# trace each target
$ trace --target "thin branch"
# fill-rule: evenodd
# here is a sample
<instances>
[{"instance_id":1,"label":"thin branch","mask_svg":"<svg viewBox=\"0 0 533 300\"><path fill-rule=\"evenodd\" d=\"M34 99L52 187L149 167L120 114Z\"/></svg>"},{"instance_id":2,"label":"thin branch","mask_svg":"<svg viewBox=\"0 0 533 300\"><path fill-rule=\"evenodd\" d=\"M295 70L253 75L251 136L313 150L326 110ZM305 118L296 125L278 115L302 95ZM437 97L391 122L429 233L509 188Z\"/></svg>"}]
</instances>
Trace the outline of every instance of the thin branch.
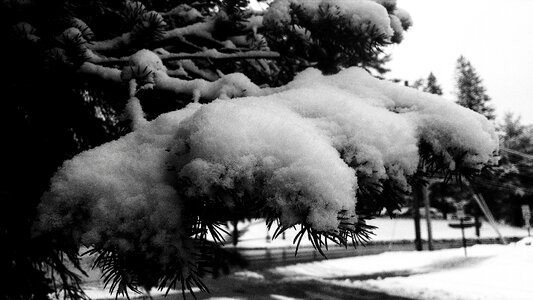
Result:
<instances>
[{"instance_id":1,"label":"thin branch","mask_svg":"<svg viewBox=\"0 0 533 300\"><path fill-rule=\"evenodd\" d=\"M280 53L273 51L253 51L230 53L222 53L214 49L193 53L170 53L165 55L161 55L160 58L164 61L170 60L191 59L211 59L216 60L239 59L271 59L280 58Z\"/></svg>"},{"instance_id":2,"label":"thin branch","mask_svg":"<svg viewBox=\"0 0 533 300\"><path fill-rule=\"evenodd\" d=\"M224 47L224 43L213 38L212 33L215 29L216 21L214 17L202 22L196 23L182 27L176 28L163 32L157 41L167 41L173 39L179 39L179 40L195 47L197 46L187 41L184 37L187 36L196 36L216 43ZM132 32L128 32L116 37L108 40L91 42L88 46L89 50L100 51L116 50L129 45L132 41ZM258 16L251 16L245 24L246 25L245 30L255 31L262 26L262 18Z\"/></svg>"},{"instance_id":3,"label":"thin branch","mask_svg":"<svg viewBox=\"0 0 533 300\"><path fill-rule=\"evenodd\" d=\"M93 41L91 42L87 45L88 49L95 51L102 51L117 50L124 46L129 44L130 42L131 44L131 32L126 32L128 33L125 33L120 36L110 39L102 41Z\"/></svg>"},{"instance_id":4,"label":"thin branch","mask_svg":"<svg viewBox=\"0 0 533 300\"><path fill-rule=\"evenodd\" d=\"M214 81L218 79L219 77L216 73L208 69L207 70L201 69L191 60L182 60L179 62L182 68L188 73L194 73L194 74L203 78L209 81Z\"/></svg>"},{"instance_id":5,"label":"thin branch","mask_svg":"<svg viewBox=\"0 0 533 300\"><path fill-rule=\"evenodd\" d=\"M158 56L164 61L184 60L195 59L229 60L232 59L276 59L280 57L280 53L273 51L252 51L229 53L223 53L211 48L210 50L192 53L158 53ZM112 64L125 64L129 62L130 57L115 58L111 57L105 58L99 57L98 61L93 61L93 63Z\"/></svg>"},{"instance_id":6,"label":"thin branch","mask_svg":"<svg viewBox=\"0 0 533 300\"><path fill-rule=\"evenodd\" d=\"M176 78L169 77L164 71L157 71L154 76L155 82L154 88L173 92L179 94L189 94L193 95L193 101L199 101L200 99L213 100L217 98L231 98L235 97L257 95L261 92L260 88L248 79L245 75L238 73L228 74L213 82L208 81L201 79L187 80L183 80Z\"/></svg>"},{"instance_id":7,"label":"thin branch","mask_svg":"<svg viewBox=\"0 0 533 300\"><path fill-rule=\"evenodd\" d=\"M97 65L93 63L89 62L84 62L78 70L79 73L95 75L100 77L105 80L116 82L122 82L121 75L121 70L114 68Z\"/></svg>"},{"instance_id":8,"label":"thin branch","mask_svg":"<svg viewBox=\"0 0 533 300\"><path fill-rule=\"evenodd\" d=\"M172 29L163 33L161 40L167 40L184 36L188 35L192 35L204 38L213 39L211 32L213 32L215 28L215 20L216 19L212 18L204 22L201 22L182 27Z\"/></svg>"}]
</instances>

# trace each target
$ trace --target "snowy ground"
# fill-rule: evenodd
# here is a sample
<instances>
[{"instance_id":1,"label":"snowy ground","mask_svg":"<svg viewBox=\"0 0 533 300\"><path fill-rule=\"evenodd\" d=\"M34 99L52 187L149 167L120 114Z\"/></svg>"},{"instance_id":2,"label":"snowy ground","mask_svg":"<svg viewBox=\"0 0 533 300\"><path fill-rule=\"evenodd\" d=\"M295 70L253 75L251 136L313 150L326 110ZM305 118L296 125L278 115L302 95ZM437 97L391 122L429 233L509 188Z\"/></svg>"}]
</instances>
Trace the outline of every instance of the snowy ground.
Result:
<instances>
[{"instance_id":1,"label":"snowy ground","mask_svg":"<svg viewBox=\"0 0 533 300\"><path fill-rule=\"evenodd\" d=\"M507 245L478 245L467 248L467 257L462 249L451 249L428 252L391 252L370 256L348 258L275 268L275 272L296 280L318 278L325 284L366 289L414 299L431 299L462 300L485 299L504 300L533 299L533 289L531 271L533 264L533 239L527 238L519 243Z\"/></svg>"},{"instance_id":2,"label":"snowy ground","mask_svg":"<svg viewBox=\"0 0 533 300\"><path fill-rule=\"evenodd\" d=\"M293 246L293 240L298 230L287 230L285 238L279 237L275 240L270 239L274 232L275 228L268 230L263 220L256 220L251 222L241 223L238 225L238 229L243 231L242 235L239 239L238 247L243 248L270 247L289 247ZM368 221L369 225L376 226L375 234L372 238L373 241L401 241L414 240L414 223L412 219L406 218L399 218L391 219L386 217L384 218L378 218ZM448 221L444 220L432 220L431 224L433 239L440 240L461 239L461 229L453 229L448 226ZM527 231L525 229L498 224L496 229L505 237L523 237L527 235ZM487 222L483 222L480 232L480 238L498 238L498 234ZM465 235L467 239L476 239L475 228L465 228ZM427 239L427 226L425 220L421 220L421 233L423 239ZM311 245L309 241L302 239L302 245Z\"/></svg>"},{"instance_id":3,"label":"snowy ground","mask_svg":"<svg viewBox=\"0 0 533 300\"><path fill-rule=\"evenodd\" d=\"M207 285L211 288L211 294L198 293L198 299L381 299L449 299L453 300L494 299L533 299L533 285L529 284L533 265L533 247L527 245L527 239L519 243L506 245L478 245L468 248L466 257L463 248L418 252L413 251L391 252L375 255L338 259L266 269L256 272L240 270L219 279L208 279ZM412 219L398 219L378 218L369 223L378 227L374 241L383 241L412 240L414 236ZM238 247L283 247L291 244L295 231L287 232L285 241L280 238L270 242L266 242L267 230L263 222L257 221L238 225L245 230ZM434 239L461 239L461 230L449 228L445 220L434 220L432 223ZM87 284L87 294L94 299L114 298L107 293L97 281ZM498 229L504 237L526 237L527 230L498 224ZM494 238L499 236L486 222L481 229L481 238ZM475 239L474 228L467 228L465 233L468 239ZM181 295L172 290L170 299L180 299ZM426 236L425 222L422 222L422 234ZM159 299L157 291L153 291L152 296Z\"/></svg>"}]
</instances>

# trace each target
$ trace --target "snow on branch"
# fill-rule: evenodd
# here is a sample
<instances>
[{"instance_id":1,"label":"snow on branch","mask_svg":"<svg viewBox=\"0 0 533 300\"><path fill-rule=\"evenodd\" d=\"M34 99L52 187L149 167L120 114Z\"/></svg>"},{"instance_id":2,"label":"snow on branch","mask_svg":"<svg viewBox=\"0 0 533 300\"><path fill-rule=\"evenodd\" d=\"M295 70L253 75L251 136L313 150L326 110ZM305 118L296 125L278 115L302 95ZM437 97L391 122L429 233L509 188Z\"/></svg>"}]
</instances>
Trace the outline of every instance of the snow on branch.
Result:
<instances>
[{"instance_id":1,"label":"snow on branch","mask_svg":"<svg viewBox=\"0 0 533 300\"><path fill-rule=\"evenodd\" d=\"M326 15L342 17L348 20L355 32L362 26L377 28L377 35L382 35L389 38L393 36L393 30L390 25L389 16L385 7L381 4L368 0L347 1L339 0L306 1L304 0L279 0L272 3L264 18L264 23L270 26L292 26L295 21L297 25L301 25L297 17L293 19L293 14L299 7L299 12L304 16L314 22L321 22L321 19Z\"/></svg>"},{"instance_id":2,"label":"snow on branch","mask_svg":"<svg viewBox=\"0 0 533 300\"><path fill-rule=\"evenodd\" d=\"M171 91L177 94L189 94L193 95L193 101L199 101L200 99L213 100L217 98L228 98L241 97L251 95L255 95L259 93L260 88L256 85L247 77L241 73L235 73L224 75L219 79L213 82L202 79L186 80L182 80L177 78L173 78L162 72L157 72L155 75L155 87L162 90Z\"/></svg>"},{"instance_id":3,"label":"snow on branch","mask_svg":"<svg viewBox=\"0 0 533 300\"><path fill-rule=\"evenodd\" d=\"M211 18L204 22L195 23L184 27L176 28L167 31L162 35L162 39L165 40L176 38L189 35L193 35L209 39L213 39L212 33L215 28L215 19Z\"/></svg>"},{"instance_id":4,"label":"snow on branch","mask_svg":"<svg viewBox=\"0 0 533 300\"><path fill-rule=\"evenodd\" d=\"M193 53L171 53L164 55L160 55L160 58L164 61L168 60L191 59L211 59L215 60L236 59L271 59L280 58L280 53L273 51L265 51L253 50L244 52L226 53L222 53L215 49L211 49L205 51Z\"/></svg>"},{"instance_id":5,"label":"snow on branch","mask_svg":"<svg viewBox=\"0 0 533 300\"><path fill-rule=\"evenodd\" d=\"M185 70L167 70L161 58L169 60L183 57L186 68L200 74L202 72L191 62L186 60L187 55L157 54L148 50L141 50L128 58L128 65L121 70L111 67L101 66L90 62L86 62L82 64L78 72L98 76L103 79L118 82L129 82L133 79L137 80L137 89L156 89L174 92L177 94L191 94L194 101L205 100L213 100L217 98L232 98L259 94L261 89L242 73L235 73L223 75L219 78L212 81L203 79L185 80L169 76L169 74L184 74ZM232 58L236 57L244 58L253 57L259 55L277 57L276 52L257 51L253 51L249 56L245 54L241 57L241 53L235 53ZM209 52L207 51L198 56L224 59L227 56L216 51ZM98 57L97 62L109 62L108 60ZM203 74L204 76L213 79L209 74ZM123 62L126 58L120 60Z\"/></svg>"},{"instance_id":6,"label":"snow on branch","mask_svg":"<svg viewBox=\"0 0 533 300\"><path fill-rule=\"evenodd\" d=\"M40 220L36 228L40 232L58 231L67 233L79 242L88 245L112 245L125 251L133 244L144 244L146 249L160 249L159 253L173 253L164 250L174 246L187 253L180 242L187 238L187 221L202 222L202 217L210 211L230 210L238 203L249 206L247 211L259 211L279 220L283 226L304 224L320 232L335 233L347 222L356 222L356 197L362 178L373 178L377 182L388 180L405 189L409 188L409 177L415 173L421 160L421 145L429 145L433 155L444 158L443 167L452 170L467 168L476 170L495 161L494 153L498 151L498 139L492 124L483 116L439 97L375 78L362 69L353 67L333 76L325 76L315 69L306 70L286 86L269 95L213 101L207 104L192 103L183 109L162 115L124 137L82 153L65 163L53 178L50 190L43 197L40 208ZM229 215L212 213L209 222L226 220ZM156 86L161 69L155 62ZM190 208L200 206L204 209L201 213Z\"/></svg>"},{"instance_id":7,"label":"snow on branch","mask_svg":"<svg viewBox=\"0 0 533 300\"><path fill-rule=\"evenodd\" d=\"M275 59L280 57L280 53L273 51L252 50L243 52L225 53L219 51L215 49L211 49L192 53L170 53L166 51L161 52L156 49L153 51L158 54L159 58L163 61L198 59L223 60L234 59ZM129 61L131 57L123 57L121 58L100 58L94 63L111 63L115 64L120 63L125 63Z\"/></svg>"},{"instance_id":8,"label":"snow on branch","mask_svg":"<svg viewBox=\"0 0 533 300\"><path fill-rule=\"evenodd\" d=\"M198 101L201 99L209 100L213 100L217 98L231 98L258 94L261 89L242 73L236 73L224 75L220 78L213 82L202 79L186 80L171 77L167 74L167 70L159 56L153 52L148 50L141 50L129 58L129 65L123 68L121 76L124 81L129 81L133 78L137 79L140 88L152 88L169 91L179 94L188 94L193 95L193 100Z\"/></svg>"},{"instance_id":9,"label":"snow on branch","mask_svg":"<svg viewBox=\"0 0 533 300\"><path fill-rule=\"evenodd\" d=\"M88 62L84 62L78 70L79 73L86 74L94 75L106 80L117 82L122 82L121 74L121 70L115 68L107 67L102 66Z\"/></svg>"},{"instance_id":10,"label":"snow on branch","mask_svg":"<svg viewBox=\"0 0 533 300\"><path fill-rule=\"evenodd\" d=\"M118 50L123 48L129 44L131 43L131 38L132 34L130 32L126 32L121 35L114 38L102 41L92 41L88 46L88 48L94 51L101 51Z\"/></svg>"},{"instance_id":11,"label":"snow on branch","mask_svg":"<svg viewBox=\"0 0 533 300\"><path fill-rule=\"evenodd\" d=\"M179 27L168 30L162 30L157 36L157 41L160 42L176 39L183 40L185 36L195 36L218 43L222 46L223 42L216 40L212 34L216 28L216 24L217 20L216 17L211 17L205 21L199 22L182 27ZM104 41L92 41L88 46L91 50L103 52L111 50L118 50L128 46L133 42L137 33L136 34L135 27L133 31L124 33L120 36ZM257 30L257 28L261 26L257 23L261 20L256 17L251 17L250 22L244 23L247 25L243 28L253 31Z\"/></svg>"}]
</instances>

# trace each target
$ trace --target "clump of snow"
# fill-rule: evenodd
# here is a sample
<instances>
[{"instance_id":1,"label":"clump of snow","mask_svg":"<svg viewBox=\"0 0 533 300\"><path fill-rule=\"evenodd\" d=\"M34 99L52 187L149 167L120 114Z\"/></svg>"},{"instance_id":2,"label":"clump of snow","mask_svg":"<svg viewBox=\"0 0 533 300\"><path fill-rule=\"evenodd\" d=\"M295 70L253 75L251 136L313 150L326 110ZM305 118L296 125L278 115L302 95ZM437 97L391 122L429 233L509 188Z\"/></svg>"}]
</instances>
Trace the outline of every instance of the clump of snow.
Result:
<instances>
[{"instance_id":1,"label":"clump of snow","mask_svg":"<svg viewBox=\"0 0 533 300\"><path fill-rule=\"evenodd\" d=\"M128 81L132 79L138 80L140 84L143 88L152 88L155 83L155 78L154 78L159 71L166 73L166 68L162 61L157 54L149 50L144 49L138 51L129 58L129 64L123 68L121 75L122 81Z\"/></svg>"},{"instance_id":2,"label":"clump of snow","mask_svg":"<svg viewBox=\"0 0 533 300\"><path fill-rule=\"evenodd\" d=\"M70 27L63 31L62 34L57 37L57 38L60 42L65 43L70 40L74 40L78 38L79 38L83 41L85 41L83 37L83 35L80 29L75 27Z\"/></svg>"},{"instance_id":3,"label":"clump of snow","mask_svg":"<svg viewBox=\"0 0 533 300\"><path fill-rule=\"evenodd\" d=\"M233 273L233 276L241 277L245 278L249 278L254 279L261 280L265 279L264 275L263 275L259 273L247 270L242 270L244 271L238 271Z\"/></svg>"},{"instance_id":4,"label":"clump of snow","mask_svg":"<svg viewBox=\"0 0 533 300\"><path fill-rule=\"evenodd\" d=\"M146 10L146 8L142 2L138 1L136 1L126 0L125 5L127 10L132 12L137 11L141 11Z\"/></svg>"},{"instance_id":5,"label":"clump of snow","mask_svg":"<svg viewBox=\"0 0 533 300\"><path fill-rule=\"evenodd\" d=\"M141 69L145 69L149 72L153 72L166 69L163 63L157 54L149 50L144 49L137 52L129 58L129 66L132 68Z\"/></svg>"},{"instance_id":6,"label":"clump of snow","mask_svg":"<svg viewBox=\"0 0 533 300\"><path fill-rule=\"evenodd\" d=\"M193 22L198 20L203 19L203 15L197 9L190 6L186 4L180 4L169 11L165 13L162 14L162 15L171 17L181 22L186 23Z\"/></svg>"},{"instance_id":7,"label":"clump of snow","mask_svg":"<svg viewBox=\"0 0 533 300\"><path fill-rule=\"evenodd\" d=\"M404 30L403 27L401 20L395 15L390 15L391 25L392 30L393 28L394 34L391 40L396 43L400 43L403 39Z\"/></svg>"},{"instance_id":8,"label":"clump of snow","mask_svg":"<svg viewBox=\"0 0 533 300\"><path fill-rule=\"evenodd\" d=\"M392 11L396 8L397 2L396 0L372 0L377 3L378 3L383 6L388 10L386 11Z\"/></svg>"},{"instance_id":9,"label":"clump of snow","mask_svg":"<svg viewBox=\"0 0 533 300\"><path fill-rule=\"evenodd\" d=\"M275 300L300 300L297 298L289 297L281 295L273 294L271 294L270 297Z\"/></svg>"},{"instance_id":10,"label":"clump of snow","mask_svg":"<svg viewBox=\"0 0 533 300\"><path fill-rule=\"evenodd\" d=\"M40 38L36 35L35 36L36 29L30 24L26 22L20 22L13 26L13 30L18 34L21 39L26 39L30 41L35 42L39 41Z\"/></svg>"},{"instance_id":11,"label":"clump of snow","mask_svg":"<svg viewBox=\"0 0 533 300\"><path fill-rule=\"evenodd\" d=\"M321 15L320 10L325 11L333 15L337 15L349 21L355 32L362 27L367 28L374 26L378 35L384 35L389 38L393 35L393 31L390 26L390 21L387 11L384 6L373 1L367 0L341 1L343 0L315 0L311 1L301 0L278 0L273 2L263 19L263 23L269 26L292 26L291 19L292 6L299 6L307 17L314 22L320 22Z\"/></svg>"},{"instance_id":12,"label":"clump of snow","mask_svg":"<svg viewBox=\"0 0 533 300\"><path fill-rule=\"evenodd\" d=\"M50 190L43 195L39 221L35 227L38 232L59 230L70 239L88 245L113 246L125 251L133 249L133 245L140 242L155 245L162 249L171 244L180 250L180 211L181 203L167 176L166 167L167 147L181 121L198 109L198 105L192 104L185 109L164 115L151 122L150 126L129 134L116 141L111 142L91 150L83 152L63 165L52 180Z\"/></svg>"},{"instance_id":13,"label":"clump of snow","mask_svg":"<svg viewBox=\"0 0 533 300\"><path fill-rule=\"evenodd\" d=\"M339 226L338 213L344 210L354 214L356 180L354 171L344 163L335 149L331 147L329 138L308 120L301 117L289 108L267 99L257 98L246 98L224 101L216 101L199 109L193 116L182 124L177 136L179 140L170 152L175 154L176 160L172 165L179 171L179 177L186 178L192 183L185 189L188 196L205 196L217 201L221 196L212 192L221 189L230 191L237 197L250 194L260 199L266 199L267 206L279 212L284 225L290 226L300 223L309 223L318 230L333 231ZM229 201L226 205L231 206L233 202Z\"/></svg>"},{"instance_id":14,"label":"clump of snow","mask_svg":"<svg viewBox=\"0 0 533 300\"><path fill-rule=\"evenodd\" d=\"M418 153L416 127L402 116L386 109L380 108L368 103L363 99L329 84L329 78L323 76L315 70L308 70L297 77L293 83L294 87L284 92L279 98L274 100L288 106L302 116L311 120L317 128L326 133L331 144L337 151L348 165L355 169L359 176L371 177L376 180L391 179L395 181L399 187L405 190L409 190L405 176L413 174L418 165ZM350 84L352 79L340 76L332 78L331 82Z\"/></svg>"},{"instance_id":15,"label":"clump of snow","mask_svg":"<svg viewBox=\"0 0 533 300\"><path fill-rule=\"evenodd\" d=\"M393 15L394 15L400 19L403 29L406 30L412 26L413 25L413 21L409 13L404 9L400 8L396 8L393 13Z\"/></svg>"},{"instance_id":16,"label":"clump of snow","mask_svg":"<svg viewBox=\"0 0 533 300\"><path fill-rule=\"evenodd\" d=\"M516 246L524 246L529 247L533 246L533 237L526 237L516 242Z\"/></svg>"},{"instance_id":17,"label":"clump of snow","mask_svg":"<svg viewBox=\"0 0 533 300\"><path fill-rule=\"evenodd\" d=\"M277 89L252 90L249 94L264 95L244 98L220 99L208 104L193 104L182 110L162 115L132 133L112 142L82 153L64 164L52 180L50 191L44 195L40 210L39 231L66 230L77 240L89 245L111 244L125 250L138 242L163 248L166 242L178 249L181 231L184 201L205 201L218 207L231 208L236 200L257 202L279 217L282 225L306 224L319 231L336 232L340 224L339 217L356 220L356 193L361 179L377 182L388 180L404 190L409 190L407 178L415 172L419 162L419 144L428 144L435 155L443 157L449 169L464 167L477 169L494 161L493 154L498 149L498 139L492 125L483 116L439 97L375 78L361 68L349 68L335 75L325 76L313 68L301 73L287 86ZM160 80L164 73L158 56L144 49L132 57L132 67L153 71ZM243 75L236 74L228 81L236 83L238 88L251 82ZM203 92L217 84L206 87L204 82L197 82L195 88Z\"/></svg>"},{"instance_id":18,"label":"clump of snow","mask_svg":"<svg viewBox=\"0 0 533 300\"><path fill-rule=\"evenodd\" d=\"M85 22L78 18L73 17L69 20L71 27L73 27L79 29L81 33L86 40L90 40L94 38L94 34L92 30L88 26Z\"/></svg>"},{"instance_id":19,"label":"clump of snow","mask_svg":"<svg viewBox=\"0 0 533 300\"><path fill-rule=\"evenodd\" d=\"M327 85L350 93L365 102L377 108L384 108L383 113L393 112L416 127L416 140L429 144L435 153L442 156L451 171L459 167L455 164L460 163L460 167L470 168L479 170L485 163L494 164L498 160L494 155L499 146L498 138L493 126L485 117L470 110L445 100L438 96L422 92L415 89L400 86L395 83L374 78L361 68L348 68L335 75L325 77L315 70L309 69L300 74L284 89L293 89L323 85Z\"/></svg>"},{"instance_id":20,"label":"clump of snow","mask_svg":"<svg viewBox=\"0 0 533 300\"><path fill-rule=\"evenodd\" d=\"M78 51L83 54L84 57L89 61L95 62L101 60L99 56L89 49L87 41L85 37L88 33L83 33L81 29L77 27L70 27L65 30L58 36L56 38L59 42L65 46L74 46L78 47ZM65 60L68 57L64 56Z\"/></svg>"}]
</instances>

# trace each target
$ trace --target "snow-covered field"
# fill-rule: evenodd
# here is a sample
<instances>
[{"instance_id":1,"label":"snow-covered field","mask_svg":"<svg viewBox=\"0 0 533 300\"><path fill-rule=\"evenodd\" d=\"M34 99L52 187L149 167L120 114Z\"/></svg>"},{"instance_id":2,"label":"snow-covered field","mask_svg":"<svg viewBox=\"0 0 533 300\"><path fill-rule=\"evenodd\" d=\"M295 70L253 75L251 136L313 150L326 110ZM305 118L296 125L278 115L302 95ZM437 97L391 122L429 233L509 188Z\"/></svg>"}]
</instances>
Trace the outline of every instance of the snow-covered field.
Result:
<instances>
[{"instance_id":1,"label":"snow-covered field","mask_svg":"<svg viewBox=\"0 0 533 300\"><path fill-rule=\"evenodd\" d=\"M238 225L238 229L243 231L242 235L239 239L238 247L242 248L283 247L292 247L294 238L298 230L287 230L286 235L284 240L281 236L274 240L268 239L274 234L275 228L268 230L263 220L256 220L251 222L241 223ZM391 241L414 240L414 223L412 219L406 218L398 218L392 219L385 217L371 220L367 223L377 227L372 237L372 241ZM432 220L431 224L433 239L438 240L461 239L461 229L453 229L448 226L448 221L444 220ZM499 224L496 226L503 237L523 237L527 235L527 231L525 229ZM480 232L480 238L498 238L498 234L487 222L483 222ZM475 228L465 228L465 235L467 239L476 239ZM423 239L427 239L427 226L425 220L421 220L421 233ZM301 243L303 247L305 245L311 246L310 242L304 238Z\"/></svg>"},{"instance_id":2,"label":"snow-covered field","mask_svg":"<svg viewBox=\"0 0 533 300\"><path fill-rule=\"evenodd\" d=\"M237 282L239 292L233 294L231 288L224 288L224 294L217 294L216 287L211 295L203 295L202 299L311 299L294 293L294 287L270 292L271 286L286 285L298 285L305 282L321 290L321 284L327 291L332 286L346 290L354 289L378 292L414 299L462 300L485 299L533 299L533 289L531 272L533 267L533 238L524 238L521 242L504 245L477 245L467 248L467 257L462 248L441 250L429 252L403 251L388 252L377 255L361 256L280 267L254 272L247 270L239 270L230 275L225 281L215 280L212 284L223 285L229 282ZM400 219L378 218L369 223L378 227L374 240L379 241L412 240L414 236L412 219ZM266 242L267 230L262 221L239 224L239 228L246 228L238 247L281 247L292 244L292 238L296 231L288 231L285 240L280 238L270 242ZM448 228L446 220L434 220L432 223L434 239L460 239L460 230ZM526 237L527 230L498 224L498 229L504 237ZM114 298L98 284L87 285L87 293L92 299ZM481 229L481 238L496 238L498 234L485 222ZM267 294L259 297L253 294L257 292L256 284L263 284L262 288ZM469 239L475 238L474 228L469 228L464 231ZM422 237L426 236L425 222L422 222ZM342 297L330 295L329 299L352 299ZM169 299L177 299L177 291L172 291L173 296ZM159 293L154 290L152 296L157 297ZM273 228L268 234L273 234ZM251 293L245 295L243 291Z\"/></svg>"},{"instance_id":3,"label":"snow-covered field","mask_svg":"<svg viewBox=\"0 0 533 300\"><path fill-rule=\"evenodd\" d=\"M306 278L318 278L326 284L331 284L348 287L367 289L414 299L462 300L485 299L504 300L533 299L532 271L533 263L533 239L525 238L519 242L507 245L477 245L467 248L467 257L462 249L451 249L428 252L389 252L378 255L331 260L276 268L276 272L297 281Z\"/></svg>"}]
</instances>

